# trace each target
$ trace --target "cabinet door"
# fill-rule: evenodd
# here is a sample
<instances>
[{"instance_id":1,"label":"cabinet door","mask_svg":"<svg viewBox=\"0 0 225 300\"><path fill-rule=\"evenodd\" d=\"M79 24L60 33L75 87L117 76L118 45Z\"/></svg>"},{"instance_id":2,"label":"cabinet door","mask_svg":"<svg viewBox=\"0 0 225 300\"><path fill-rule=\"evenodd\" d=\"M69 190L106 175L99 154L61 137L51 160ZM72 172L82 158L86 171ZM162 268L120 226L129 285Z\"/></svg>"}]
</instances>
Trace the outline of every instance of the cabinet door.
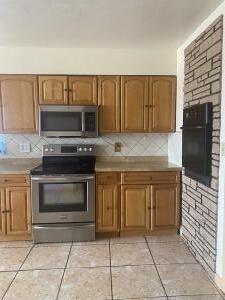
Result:
<instances>
[{"instance_id":1,"label":"cabinet door","mask_svg":"<svg viewBox=\"0 0 225 300\"><path fill-rule=\"evenodd\" d=\"M175 129L175 116L176 94L176 78L171 76L150 76L149 79L149 95L150 109L149 107L150 112L149 123L150 131L155 132L173 132Z\"/></svg>"},{"instance_id":2,"label":"cabinet door","mask_svg":"<svg viewBox=\"0 0 225 300\"><path fill-rule=\"evenodd\" d=\"M120 76L98 76L98 104L100 105L99 110L99 129L100 133L113 133L120 132L120 105L121 107L120 99Z\"/></svg>"},{"instance_id":3,"label":"cabinet door","mask_svg":"<svg viewBox=\"0 0 225 300\"><path fill-rule=\"evenodd\" d=\"M6 218L5 209L6 211L5 204L5 193L4 188L0 188L0 235L4 235L6 232Z\"/></svg>"},{"instance_id":4,"label":"cabinet door","mask_svg":"<svg viewBox=\"0 0 225 300\"><path fill-rule=\"evenodd\" d=\"M20 75L11 75L5 76L1 75L0 78L0 97L1 101L0 112L0 131L7 133L26 133L33 132L37 131L37 104L38 100L37 93L37 77L28 75L24 76Z\"/></svg>"},{"instance_id":5,"label":"cabinet door","mask_svg":"<svg viewBox=\"0 0 225 300\"><path fill-rule=\"evenodd\" d=\"M117 185L98 185L97 188L97 199L96 203L97 209L97 217L96 215L97 223L97 231L100 232L115 232L119 230L118 221L118 189Z\"/></svg>"},{"instance_id":6,"label":"cabinet door","mask_svg":"<svg viewBox=\"0 0 225 300\"><path fill-rule=\"evenodd\" d=\"M178 184L161 184L159 185L153 185L151 188L152 193L151 200L151 229L156 230L169 229L178 228L179 224L180 202L180 189Z\"/></svg>"},{"instance_id":7,"label":"cabinet door","mask_svg":"<svg viewBox=\"0 0 225 300\"><path fill-rule=\"evenodd\" d=\"M147 132L149 124L148 117L149 110L148 103L148 76L121 76L121 95L122 107L121 105L122 113L122 132Z\"/></svg>"},{"instance_id":8,"label":"cabinet door","mask_svg":"<svg viewBox=\"0 0 225 300\"><path fill-rule=\"evenodd\" d=\"M69 104L74 105L96 105L97 103L97 77L95 76L70 76L69 79Z\"/></svg>"},{"instance_id":9,"label":"cabinet door","mask_svg":"<svg viewBox=\"0 0 225 300\"><path fill-rule=\"evenodd\" d=\"M121 188L121 230L124 231L135 230L133 231L144 230L148 230L150 226L150 187L146 185L123 185Z\"/></svg>"},{"instance_id":10,"label":"cabinet door","mask_svg":"<svg viewBox=\"0 0 225 300\"><path fill-rule=\"evenodd\" d=\"M25 235L30 233L31 231L31 224L30 201L30 189L25 187L8 187L10 188L6 188L6 210L10 212L7 213L7 234L10 235Z\"/></svg>"},{"instance_id":11,"label":"cabinet door","mask_svg":"<svg viewBox=\"0 0 225 300\"><path fill-rule=\"evenodd\" d=\"M39 76L39 103L42 104L49 104L47 105L54 104L54 105L61 104L67 104L68 102L68 91L67 80L67 76Z\"/></svg>"}]
</instances>

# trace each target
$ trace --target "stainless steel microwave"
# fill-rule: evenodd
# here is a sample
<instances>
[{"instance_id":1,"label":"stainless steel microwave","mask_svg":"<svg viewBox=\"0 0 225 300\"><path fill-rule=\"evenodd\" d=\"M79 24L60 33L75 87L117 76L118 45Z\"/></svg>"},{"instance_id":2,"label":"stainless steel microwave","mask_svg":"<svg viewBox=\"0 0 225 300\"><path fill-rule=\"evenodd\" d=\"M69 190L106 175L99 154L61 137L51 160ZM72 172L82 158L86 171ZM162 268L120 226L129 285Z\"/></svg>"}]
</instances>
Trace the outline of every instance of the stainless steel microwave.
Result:
<instances>
[{"instance_id":1,"label":"stainless steel microwave","mask_svg":"<svg viewBox=\"0 0 225 300\"><path fill-rule=\"evenodd\" d=\"M42 105L39 109L39 133L41 136L52 137L98 137L98 106L69 106L47 105Z\"/></svg>"}]
</instances>

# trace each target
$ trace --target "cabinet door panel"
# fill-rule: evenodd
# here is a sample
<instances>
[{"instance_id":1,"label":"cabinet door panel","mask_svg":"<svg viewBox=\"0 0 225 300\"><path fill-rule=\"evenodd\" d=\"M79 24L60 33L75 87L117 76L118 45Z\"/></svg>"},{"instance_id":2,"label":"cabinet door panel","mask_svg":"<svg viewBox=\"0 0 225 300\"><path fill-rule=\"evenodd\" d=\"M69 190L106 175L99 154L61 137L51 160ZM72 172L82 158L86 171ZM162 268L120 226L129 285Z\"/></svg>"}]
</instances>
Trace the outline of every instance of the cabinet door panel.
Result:
<instances>
[{"instance_id":1,"label":"cabinet door panel","mask_svg":"<svg viewBox=\"0 0 225 300\"><path fill-rule=\"evenodd\" d=\"M150 119L150 131L157 132L171 132L175 130L175 116L176 94L175 96L176 90L176 78L171 76L153 76L149 78L149 86L150 116L149 121Z\"/></svg>"},{"instance_id":2,"label":"cabinet door panel","mask_svg":"<svg viewBox=\"0 0 225 300\"><path fill-rule=\"evenodd\" d=\"M4 188L0 188L0 235L2 235L6 234L6 214L4 212L6 208L5 207L5 193Z\"/></svg>"},{"instance_id":3,"label":"cabinet door panel","mask_svg":"<svg viewBox=\"0 0 225 300\"><path fill-rule=\"evenodd\" d=\"M30 203L30 192L29 188L23 187L13 187L9 188L6 188L6 210L10 211L7 214L7 234L10 235L14 235L29 234L31 231L31 226Z\"/></svg>"},{"instance_id":4,"label":"cabinet door panel","mask_svg":"<svg viewBox=\"0 0 225 300\"><path fill-rule=\"evenodd\" d=\"M123 185L121 192L121 231L138 230L148 230L150 223L150 195L149 186L141 185Z\"/></svg>"},{"instance_id":5,"label":"cabinet door panel","mask_svg":"<svg viewBox=\"0 0 225 300\"><path fill-rule=\"evenodd\" d=\"M0 96L1 100L0 113L1 116L0 121L0 130L7 133L22 133L37 132L37 104L38 100L37 87L37 77L28 75L24 76L18 75L11 75L5 76L1 75L0 78Z\"/></svg>"},{"instance_id":6,"label":"cabinet door panel","mask_svg":"<svg viewBox=\"0 0 225 300\"><path fill-rule=\"evenodd\" d=\"M100 133L113 133L120 132L120 108L121 104L120 99L120 76L98 76L98 104L100 105L99 110L99 127Z\"/></svg>"},{"instance_id":7,"label":"cabinet door panel","mask_svg":"<svg viewBox=\"0 0 225 300\"><path fill-rule=\"evenodd\" d=\"M180 190L179 185L175 184L161 184L152 186L152 191L151 202L152 200L151 209L151 215L152 213L151 222L151 230L156 230L178 228L179 224L179 213L180 207L179 209Z\"/></svg>"},{"instance_id":8,"label":"cabinet door panel","mask_svg":"<svg viewBox=\"0 0 225 300\"><path fill-rule=\"evenodd\" d=\"M97 103L97 77L95 76L70 76L69 79L69 104L74 105L96 105Z\"/></svg>"},{"instance_id":9,"label":"cabinet door panel","mask_svg":"<svg viewBox=\"0 0 225 300\"><path fill-rule=\"evenodd\" d=\"M39 76L39 103L42 104L49 104L47 105L55 104L53 105L62 104L67 104L68 102L68 93L67 80L67 76Z\"/></svg>"},{"instance_id":10,"label":"cabinet door panel","mask_svg":"<svg viewBox=\"0 0 225 300\"><path fill-rule=\"evenodd\" d=\"M118 189L117 185L98 185L97 188L97 231L100 232L113 232L118 231L118 199L119 195L118 194Z\"/></svg>"},{"instance_id":11,"label":"cabinet door panel","mask_svg":"<svg viewBox=\"0 0 225 300\"><path fill-rule=\"evenodd\" d=\"M122 113L122 132L148 132L148 110L149 112L148 103L148 76L121 76L121 95L122 107L121 105Z\"/></svg>"}]
</instances>

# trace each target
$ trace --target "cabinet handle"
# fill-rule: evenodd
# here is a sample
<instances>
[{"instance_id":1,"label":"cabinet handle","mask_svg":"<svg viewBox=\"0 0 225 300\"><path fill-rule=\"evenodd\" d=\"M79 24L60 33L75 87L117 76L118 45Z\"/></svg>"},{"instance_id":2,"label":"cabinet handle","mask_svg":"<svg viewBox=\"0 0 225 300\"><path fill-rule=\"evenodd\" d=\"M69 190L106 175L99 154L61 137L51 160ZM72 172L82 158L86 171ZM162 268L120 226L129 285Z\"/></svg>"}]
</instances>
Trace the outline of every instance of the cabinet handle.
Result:
<instances>
[{"instance_id":1,"label":"cabinet handle","mask_svg":"<svg viewBox=\"0 0 225 300\"><path fill-rule=\"evenodd\" d=\"M107 205L107 210L109 210L113 208L109 206L108 207Z\"/></svg>"},{"instance_id":2,"label":"cabinet handle","mask_svg":"<svg viewBox=\"0 0 225 300\"><path fill-rule=\"evenodd\" d=\"M152 210L151 209L150 205L148 208L147 206L148 210Z\"/></svg>"},{"instance_id":3,"label":"cabinet handle","mask_svg":"<svg viewBox=\"0 0 225 300\"><path fill-rule=\"evenodd\" d=\"M8 213L12 211L10 210L5 210L1 211L1 213Z\"/></svg>"},{"instance_id":4,"label":"cabinet handle","mask_svg":"<svg viewBox=\"0 0 225 300\"><path fill-rule=\"evenodd\" d=\"M156 206L154 206L153 205L152 210L155 210L156 208Z\"/></svg>"}]
</instances>

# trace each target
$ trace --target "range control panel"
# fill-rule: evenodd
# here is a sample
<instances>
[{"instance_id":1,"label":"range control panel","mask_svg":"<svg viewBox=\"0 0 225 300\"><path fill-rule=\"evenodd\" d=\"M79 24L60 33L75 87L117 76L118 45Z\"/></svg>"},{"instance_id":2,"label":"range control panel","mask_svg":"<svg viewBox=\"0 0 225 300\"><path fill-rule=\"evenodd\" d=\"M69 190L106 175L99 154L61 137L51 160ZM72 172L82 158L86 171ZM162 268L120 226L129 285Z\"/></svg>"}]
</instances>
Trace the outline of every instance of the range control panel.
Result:
<instances>
[{"instance_id":1,"label":"range control panel","mask_svg":"<svg viewBox=\"0 0 225 300\"><path fill-rule=\"evenodd\" d=\"M91 144L49 144L47 145L43 145L43 156L91 156L96 154L95 145Z\"/></svg>"}]
</instances>

